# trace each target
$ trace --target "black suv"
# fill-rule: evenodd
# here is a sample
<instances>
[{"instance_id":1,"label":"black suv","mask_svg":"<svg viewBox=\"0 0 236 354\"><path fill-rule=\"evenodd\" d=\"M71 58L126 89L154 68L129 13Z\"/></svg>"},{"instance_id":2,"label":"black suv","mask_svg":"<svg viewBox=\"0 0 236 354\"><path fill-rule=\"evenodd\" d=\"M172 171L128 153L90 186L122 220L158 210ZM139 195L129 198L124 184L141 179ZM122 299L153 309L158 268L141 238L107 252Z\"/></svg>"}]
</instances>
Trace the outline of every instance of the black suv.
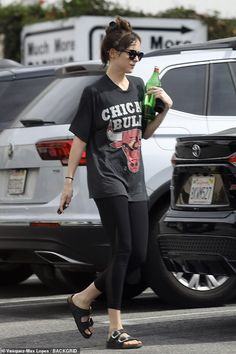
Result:
<instances>
[{"instance_id":1,"label":"black suv","mask_svg":"<svg viewBox=\"0 0 236 354\"><path fill-rule=\"evenodd\" d=\"M174 155L172 160L174 167L171 189L171 206L167 213L160 223L160 233L158 239L163 261L170 272L183 272L191 278L194 274L199 273L198 277L193 278L192 283L201 281L201 275L208 274L209 282L211 273L215 283L218 278L219 285L226 275L229 279L227 286L222 289L212 282L212 291L208 290L206 299L204 292L198 294L198 301L193 303L200 305L216 305L234 296L236 289L236 168L236 128L233 128L210 135L178 138Z\"/></svg>"}]
</instances>

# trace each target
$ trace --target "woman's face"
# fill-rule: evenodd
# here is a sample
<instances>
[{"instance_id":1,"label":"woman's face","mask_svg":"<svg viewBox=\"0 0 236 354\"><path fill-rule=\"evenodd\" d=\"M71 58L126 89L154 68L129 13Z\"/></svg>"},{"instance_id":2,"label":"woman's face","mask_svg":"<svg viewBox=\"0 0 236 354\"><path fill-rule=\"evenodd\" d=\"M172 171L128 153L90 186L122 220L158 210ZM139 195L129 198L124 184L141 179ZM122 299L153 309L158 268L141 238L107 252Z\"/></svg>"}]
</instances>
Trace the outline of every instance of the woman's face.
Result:
<instances>
[{"instance_id":1,"label":"woman's face","mask_svg":"<svg viewBox=\"0 0 236 354\"><path fill-rule=\"evenodd\" d=\"M111 51L113 51L110 57L110 60L109 65L111 65L117 70L120 72L127 73L131 73L133 70L135 66L139 61L139 56L134 54L140 54L141 44L138 40L135 42L124 51L118 51L114 49Z\"/></svg>"}]
</instances>

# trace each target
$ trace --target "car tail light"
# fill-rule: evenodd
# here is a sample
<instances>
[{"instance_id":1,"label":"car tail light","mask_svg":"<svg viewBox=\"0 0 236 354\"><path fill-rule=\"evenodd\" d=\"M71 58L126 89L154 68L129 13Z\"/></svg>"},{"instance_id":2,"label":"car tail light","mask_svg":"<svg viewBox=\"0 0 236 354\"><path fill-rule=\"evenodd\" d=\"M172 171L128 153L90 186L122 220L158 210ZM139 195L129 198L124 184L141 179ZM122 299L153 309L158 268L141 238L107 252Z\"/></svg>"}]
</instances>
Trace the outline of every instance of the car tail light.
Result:
<instances>
[{"instance_id":1,"label":"car tail light","mask_svg":"<svg viewBox=\"0 0 236 354\"><path fill-rule=\"evenodd\" d=\"M60 227L60 224L56 222L31 222L30 225L30 227L41 227L45 228L43 227L55 228Z\"/></svg>"},{"instance_id":2,"label":"car tail light","mask_svg":"<svg viewBox=\"0 0 236 354\"><path fill-rule=\"evenodd\" d=\"M236 154L231 155L228 159L228 162L234 165L235 167L236 165Z\"/></svg>"},{"instance_id":3,"label":"car tail light","mask_svg":"<svg viewBox=\"0 0 236 354\"><path fill-rule=\"evenodd\" d=\"M55 140L43 141L35 144L38 152L40 156L43 160L60 160L62 164L63 165L67 165L70 151L73 141L73 139L66 139L62 140ZM81 160L79 161L79 165L83 165L82 166L86 165L87 160L86 159L86 153L85 150L82 154Z\"/></svg>"},{"instance_id":4,"label":"car tail light","mask_svg":"<svg viewBox=\"0 0 236 354\"><path fill-rule=\"evenodd\" d=\"M171 162L172 166L175 166L176 164L176 156L174 153L171 158Z\"/></svg>"}]
</instances>

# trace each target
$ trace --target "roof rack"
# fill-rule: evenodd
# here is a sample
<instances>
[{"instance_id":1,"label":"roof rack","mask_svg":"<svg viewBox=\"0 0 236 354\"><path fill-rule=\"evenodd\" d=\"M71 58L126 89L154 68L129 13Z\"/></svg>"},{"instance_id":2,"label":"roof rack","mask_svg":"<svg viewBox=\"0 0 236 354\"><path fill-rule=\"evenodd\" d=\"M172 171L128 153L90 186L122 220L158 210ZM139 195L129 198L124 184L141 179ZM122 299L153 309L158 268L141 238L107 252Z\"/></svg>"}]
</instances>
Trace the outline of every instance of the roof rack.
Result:
<instances>
[{"instance_id":1,"label":"roof rack","mask_svg":"<svg viewBox=\"0 0 236 354\"><path fill-rule=\"evenodd\" d=\"M5 69L15 67L22 67L22 64L19 63L10 59L0 59L0 69Z\"/></svg>"},{"instance_id":2,"label":"roof rack","mask_svg":"<svg viewBox=\"0 0 236 354\"><path fill-rule=\"evenodd\" d=\"M105 68L101 61L95 61L89 60L91 61L86 61L72 62L64 64L63 65L58 67L56 70L57 75L63 75L78 74L82 74L84 73L93 75L94 73L103 72L105 71Z\"/></svg>"},{"instance_id":3,"label":"roof rack","mask_svg":"<svg viewBox=\"0 0 236 354\"><path fill-rule=\"evenodd\" d=\"M236 37L228 37L230 38L217 39L199 43L192 43L183 45L173 46L169 48L163 49L155 50L146 54L145 53L145 57L150 57L158 55L159 56L169 54L167 55L174 54L178 54L184 51L203 50L213 49L230 48L235 51L236 47Z\"/></svg>"}]
</instances>

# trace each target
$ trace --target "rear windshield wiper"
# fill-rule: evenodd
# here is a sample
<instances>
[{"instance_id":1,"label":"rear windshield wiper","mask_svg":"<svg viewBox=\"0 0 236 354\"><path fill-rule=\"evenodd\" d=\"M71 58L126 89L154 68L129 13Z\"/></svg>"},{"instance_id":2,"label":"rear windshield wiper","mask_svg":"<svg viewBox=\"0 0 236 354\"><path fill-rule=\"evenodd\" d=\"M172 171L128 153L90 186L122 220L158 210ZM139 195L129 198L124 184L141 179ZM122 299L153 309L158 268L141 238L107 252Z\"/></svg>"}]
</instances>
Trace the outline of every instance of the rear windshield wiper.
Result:
<instances>
[{"instance_id":1,"label":"rear windshield wiper","mask_svg":"<svg viewBox=\"0 0 236 354\"><path fill-rule=\"evenodd\" d=\"M24 120L20 120L21 123L26 127L42 126L45 125L52 125L56 123L53 121L45 121L41 119L26 119Z\"/></svg>"}]
</instances>

